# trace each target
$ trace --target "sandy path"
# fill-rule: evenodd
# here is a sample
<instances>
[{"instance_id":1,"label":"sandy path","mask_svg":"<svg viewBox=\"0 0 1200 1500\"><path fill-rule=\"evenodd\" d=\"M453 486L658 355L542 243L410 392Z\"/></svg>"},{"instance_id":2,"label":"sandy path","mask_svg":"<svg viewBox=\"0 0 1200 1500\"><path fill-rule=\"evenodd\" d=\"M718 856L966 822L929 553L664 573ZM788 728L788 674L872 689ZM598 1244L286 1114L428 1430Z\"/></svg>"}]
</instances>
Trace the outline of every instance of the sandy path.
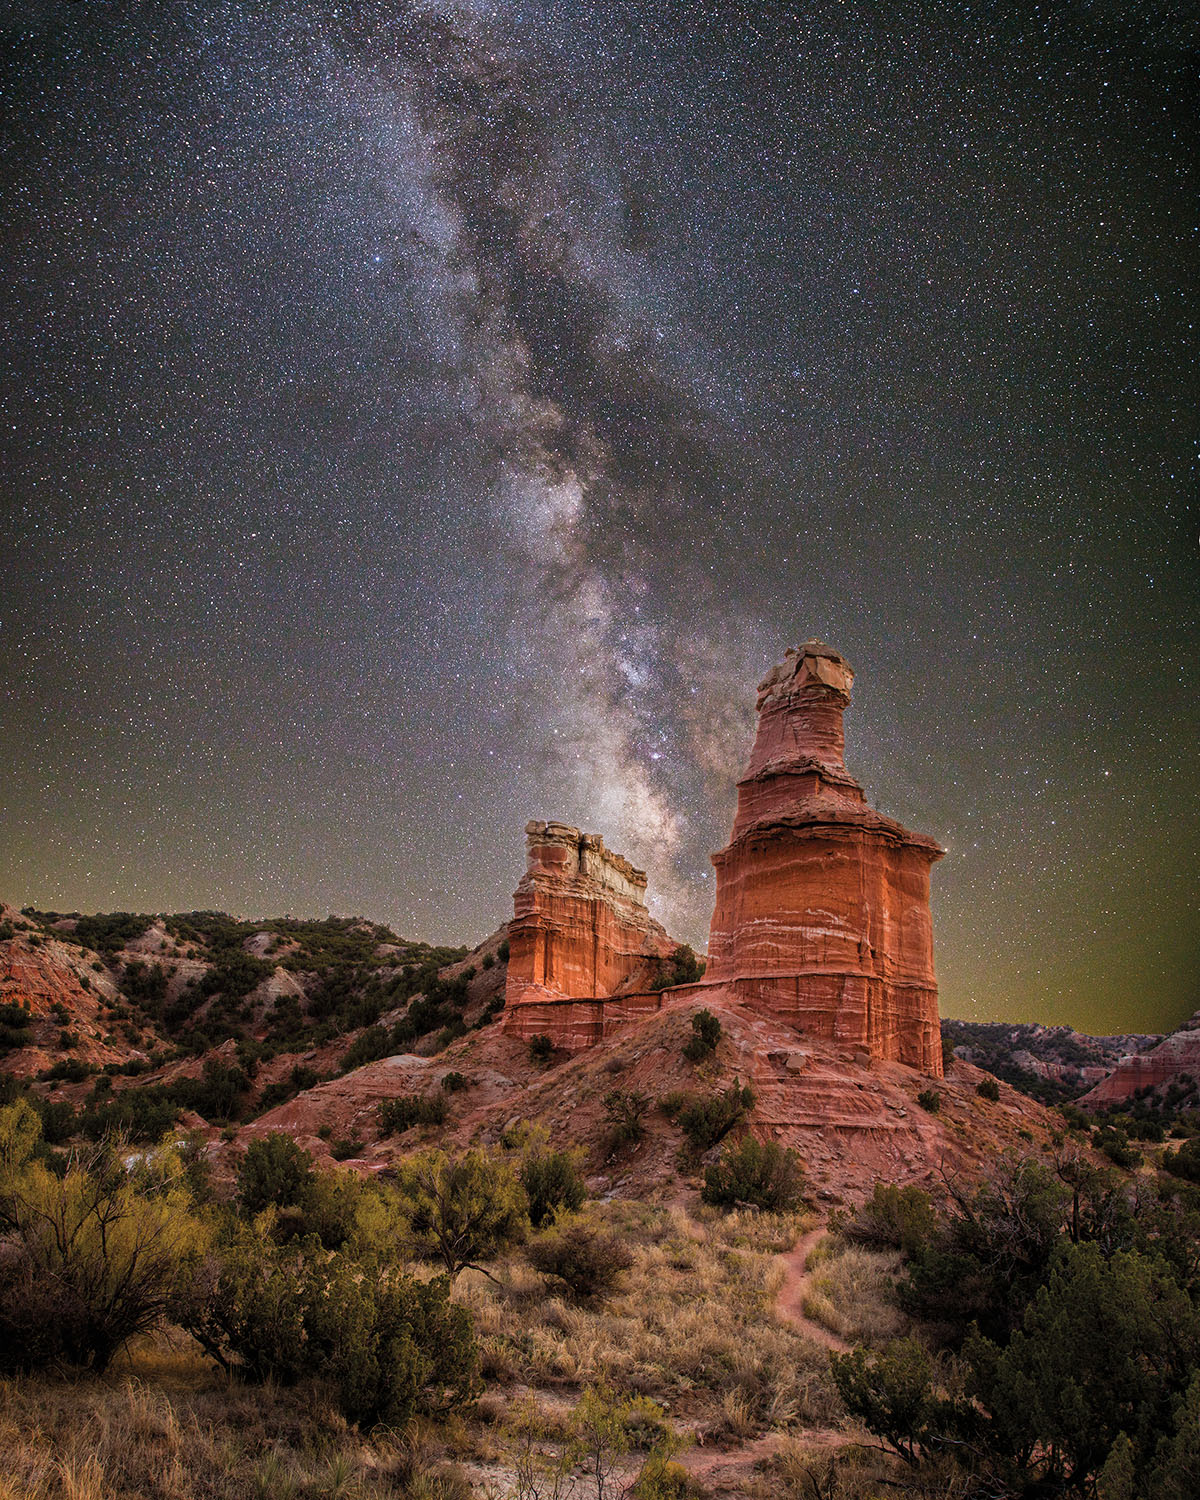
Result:
<instances>
[{"instance_id":1,"label":"sandy path","mask_svg":"<svg viewBox=\"0 0 1200 1500\"><path fill-rule=\"evenodd\" d=\"M829 1350L841 1353L848 1352L850 1346L845 1341L806 1315L804 1311L804 1300L812 1277L806 1266L810 1253L826 1232L825 1225L818 1225L800 1237L792 1249L780 1258L784 1268L784 1279L776 1299L776 1310L779 1317L791 1323L807 1337Z\"/></svg>"}]
</instances>

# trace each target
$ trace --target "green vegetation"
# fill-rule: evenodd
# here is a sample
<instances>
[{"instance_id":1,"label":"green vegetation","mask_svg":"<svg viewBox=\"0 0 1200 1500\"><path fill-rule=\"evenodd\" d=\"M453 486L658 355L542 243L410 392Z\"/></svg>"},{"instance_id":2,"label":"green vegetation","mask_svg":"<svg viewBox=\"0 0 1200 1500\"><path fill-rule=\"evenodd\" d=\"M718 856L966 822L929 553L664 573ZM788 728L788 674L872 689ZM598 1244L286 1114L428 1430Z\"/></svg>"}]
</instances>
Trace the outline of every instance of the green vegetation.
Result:
<instances>
[{"instance_id":1,"label":"green vegetation","mask_svg":"<svg viewBox=\"0 0 1200 1500\"><path fill-rule=\"evenodd\" d=\"M432 1149L404 1159L397 1169L397 1184L400 1207L417 1253L441 1263L452 1279L469 1266L477 1268L523 1237L529 1220L526 1195L509 1163L482 1150L474 1150L457 1159Z\"/></svg>"},{"instance_id":2,"label":"green vegetation","mask_svg":"<svg viewBox=\"0 0 1200 1500\"><path fill-rule=\"evenodd\" d=\"M447 1116L448 1104L444 1093L423 1095L403 1095L381 1102L376 1111L380 1134L384 1136L403 1133L417 1124L442 1124Z\"/></svg>"},{"instance_id":3,"label":"green vegetation","mask_svg":"<svg viewBox=\"0 0 1200 1500\"><path fill-rule=\"evenodd\" d=\"M676 947L670 959L661 961L663 966L648 987L653 991L659 991L671 987L697 982L704 974L706 965L704 960L700 959L689 945L684 944Z\"/></svg>"},{"instance_id":4,"label":"green vegetation","mask_svg":"<svg viewBox=\"0 0 1200 1500\"><path fill-rule=\"evenodd\" d=\"M540 1131L526 1142L517 1176L527 1197L529 1219L534 1228L540 1228L563 1215L575 1212L582 1206L586 1196L586 1187L580 1171L580 1152L549 1147L545 1131Z\"/></svg>"},{"instance_id":5,"label":"green vegetation","mask_svg":"<svg viewBox=\"0 0 1200 1500\"><path fill-rule=\"evenodd\" d=\"M614 1154L628 1147L637 1145L644 1138L646 1129L644 1119L651 1106L649 1097L635 1091L611 1090L604 1096L603 1105L606 1120L608 1124L608 1149L610 1154Z\"/></svg>"},{"instance_id":6,"label":"green vegetation","mask_svg":"<svg viewBox=\"0 0 1200 1500\"><path fill-rule=\"evenodd\" d=\"M803 1185L803 1174L798 1153L773 1142L763 1143L748 1135L739 1142L726 1146L717 1162L706 1169L702 1197L705 1203L727 1208L746 1206L773 1212L789 1211L798 1205Z\"/></svg>"},{"instance_id":7,"label":"green vegetation","mask_svg":"<svg viewBox=\"0 0 1200 1500\"><path fill-rule=\"evenodd\" d=\"M623 1273L632 1267L632 1255L615 1236L599 1232L587 1225L575 1222L553 1234L540 1237L528 1247L527 1254L530 1264L551 1282L577 1298L603 1297L611 1293Z\"/></svg>"},{"instance_id":8,"label":"green vegetation","mask_svg":"<svg viewBox=\"0 0 1200 1500\"><path fill-rule=\"evenodd\" d=\"M691 1018L692 1035L683 1047L683 1054L686 1059L694 1063L700 1063L707 1060L714 1054L722 1034L722 1028L719 1019L706 1009L702 1009Z\"/></svg>"},{"instance_id":9,"label":"green vegetation","mask_svg":"<svg viewBox=\"0 0 1200 1500\"><path fill-rule=\"evenodd\" d=\"M668 1094L659 1102L667 1115L681 1127L693 1151L700 1154L720 1142L745 1116L754 1106L755 1096L750 1086L743 1086L735 1079L728 1088L719 1093L704 1095L683 1092Z\"/></svg>"}]
</instances>

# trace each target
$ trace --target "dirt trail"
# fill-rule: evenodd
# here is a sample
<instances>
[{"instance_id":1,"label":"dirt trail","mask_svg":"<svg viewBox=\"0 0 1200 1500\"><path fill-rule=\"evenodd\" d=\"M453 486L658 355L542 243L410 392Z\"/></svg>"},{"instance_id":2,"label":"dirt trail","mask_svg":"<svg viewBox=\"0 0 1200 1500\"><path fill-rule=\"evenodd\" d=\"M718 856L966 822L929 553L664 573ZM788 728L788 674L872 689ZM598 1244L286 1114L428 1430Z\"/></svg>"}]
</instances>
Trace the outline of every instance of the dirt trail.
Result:
<instances>
[{"instance_id":1,"label":"dirt trail","mask_svg":"<svg viewBox=\"0 0 1200 1500\"><path fill-rule=\"evenodd\" d=\"M847 1352L850 1346L842 1339L806 1315L804 1311L804 1301L812 1277L806 1266L810 1253L826 1232L825 1225L819 1225L800 1237L792 1249L780 1258L784 1268L784 1279L777 1296L776 1309L779 1316L792 1324L807 1337L829 1350L842 1353Z\"/></svg>"}]
</instances>

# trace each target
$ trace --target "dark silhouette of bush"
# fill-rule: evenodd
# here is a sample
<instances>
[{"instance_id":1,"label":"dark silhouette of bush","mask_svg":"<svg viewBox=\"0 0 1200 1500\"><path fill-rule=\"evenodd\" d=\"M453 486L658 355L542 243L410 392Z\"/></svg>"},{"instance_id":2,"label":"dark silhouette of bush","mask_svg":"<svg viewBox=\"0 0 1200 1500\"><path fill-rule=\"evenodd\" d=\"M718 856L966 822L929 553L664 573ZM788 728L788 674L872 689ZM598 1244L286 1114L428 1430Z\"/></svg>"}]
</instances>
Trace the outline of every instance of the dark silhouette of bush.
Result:
<instances>
[{"instance_id":1,"label":"dark silhouette of bush","mask_svg":"<svg viewBox=\"0 0 1200 1500\"><path fill-rule=\"evenodd\" d=\"M736 1081L719 1094L706 1095L688 1094L666 1096L662 1102L664 1109L682 1128L693 1150L703 1152L718 1143L754 1106L755 1096L751 1088Z\"/></svg>"},{"instance_id":2,"label":"dark silhouette of bush","mask_svg":"<svg viewBox=\"0 0 1200 1500\"><path fill-rule=\"evenodd\" d=\"M464 1090L470 1086L470 1081L465 1075L458 1071L451 1071L443 1076L441 1083L442 1090L447 1093L452 1093Z\"/></svg>"},{"instance_id":3,"label":"dark silhouette of bush","mask_svg":"<svg viewBox=\"0 0 1200 1500\"><path fill-rule=\"evenodd\" d=\"M692 1035L683 1047L683 1056L689 1061L696 1063L704 1061L713 1055L722 1035L722 1028L719 1019L707 1009L702 1009L691 1018Z\"/></svg>"},{"instance_id":4,"label":"dark silhouette of bush","mask_svg":"<svg viewBox=\"0 0 1200 1500\"><path fill-rule=\"evenodd\" d=\"M538 1063L547 1061L553 1056L555 1049L553 1040L549 1035L539 1033L530 1038L528 1049L530 1060Z\"/></svg>"},{"instance_id":5,"label":"dark silhouette of bush","mask_svg":"<svg viewBox=\"0 0 1200 1500\"><path fill-rule=\"evenodd\" d=\"M661 968L649 986L651 991L660 991L667 988L697 982L705 971L705 962L699 959L690 945L683 944L676 947L669 961L669 966Z\"/></svg>"},{"instance_id":6,"label":"dark silhouette of bush","mask_svg":"<svg viewBox=\"0 0 1200 1500\"><path fill-rule=\"evenodd\" d=\"M613 1290L622 1273L632 1266L632 1256L625 1246L613 1235L592 1229L583 1224L575 1223L559 1231L536 1239L527 1247L526 1254L531 1265L541 1273L564 1287L575 1297L582 1299L604 1296Z\"/></svg>"},{"instance_id":7,"label":"dark silhouette of bush","mask_svg":"<svg viewBox=\"0 0 1200 1500\"><path fill-rule=\"evenodd\" d=\"M933 1241L937 1228L937 1221L930 1195L913 1185L903 1187L876 1181L871 1197L842 1224L841 1231L847 1240L876 1249L898 1249L911 1256L928 1246Z\"/></svg>"},{"instance_id":8,"label":"dark silhouette of bush","mask_svg":"<svg viewBox=\"0 0 1200 1500\"><path fill-rule=\"evenodd\" d=\"M381 1102L377 1109L377 1120L381 1136L400 1134L418 1124L442 1124L445 1120L449 1109L444 1093L426 1095L408 1094Z\"/></svg>"},{"instance_id":9,"label":"dark silhouette of bush","mask_svg":"<svg viewBox=\"0 0 1200 1500\"><path fill-rule=\"evenodd\" d=\"M644 1119L652 1102L647 1096L633 1091L613 1090L604 1095L603 1106L606 1120L609 1126L607 1143L610 1154L639 1143L644 1137L646 1129Z\"/></svg>"},{"instance_id":10,"label":"dark silhouette of bush","mask_svg":"<svg viewBox=\"0 0 1200 1500\"><path fill-rule=\"evenodd\" d=\"M574 1212L580 1208L586 1197L586 1186L579 1171L576 1153L536 1144L527 1149L518 1172L519 1179L527 1195L530 1221L538 1229L563 1213Z\"/></svg>"},{"instance_id":11,"label":"dark silhouette of bush","mask_svg":"<svg viewBox=\"0 0 1200 1500\"><path fill-rule=\"evenodd\" d=\"M326 1385L343 1415L365 1428L381 1423L402 1427L415 1413L443 1416L467 1403L477 1390L475 1344L467 1311L450 1302L448 1276L423 1282L373 1261L317 1250L305 1242L282 1248L245 1231L212 1258L173 1307L177 1320L222 1367L253 1380L290 1384L312 1378Z\"/></svg>"},{"instance_id":12,"label":"dark silhouette of bush","mask_svg":"<svg viewBox=\"0 0 1200 1500\"><path fill-rule=\"evenodd\" d=\"M797 1205L803 1188L803 1172L798 1154L773 1142L763 1143L748 1135L739 1142L725 1147L718 1162L707 1167L701 1196L705 1203L728 1208L745 1204L768 1211L785 1211Z\"/></svg>"},{"instance_id":13,"label":"dark silhouette of bush","mask_svg":"<svg viewBox=\"0 0 1200 1500\"><path fill-rule=\"evenodd\" d=\"M918 1093L917 1100L918 1105L929 1113L939 1113L941 1106L941 1095L936 1089L925 1089Z\"/></svg>"},{"instance_id":14,"label":"dark silhouette of bush","mask_svg":"<svg viewBox=\"0 0 1200 1500\"><path fill-rule=\"evenodd\" d=\"M244 1214L253 1215L270 1206L286 1207L299 1205L313 1178L313 1166L311 1154L300 1147L288 1136L280 1132L273 1132L254 1141L248 1146L239 1168L237 1180L237 1193L239 1205Z\"/></svg>"},{"instance_id":15,"label":"dark silhouette of bush","mask_svg":"<svg viewBox=\"0 0 1200 1500\"><path fill-rule=\"evenodd\" d=\"M978 1084L976 1090L977 1095L994 1102L998 1101L1000 1096L998 1083L995 1078L989 1076L981 1080Z\"/></svg>"}]
</instances>

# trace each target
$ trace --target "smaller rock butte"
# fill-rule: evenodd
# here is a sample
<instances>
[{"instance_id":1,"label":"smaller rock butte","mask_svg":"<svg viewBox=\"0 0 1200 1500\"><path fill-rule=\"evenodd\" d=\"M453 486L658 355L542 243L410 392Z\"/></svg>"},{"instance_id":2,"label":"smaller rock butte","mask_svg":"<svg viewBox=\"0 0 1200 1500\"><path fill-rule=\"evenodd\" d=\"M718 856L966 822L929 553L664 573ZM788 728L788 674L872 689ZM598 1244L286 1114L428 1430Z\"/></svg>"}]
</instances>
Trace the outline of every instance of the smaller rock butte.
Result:
<instances>
[{"instance_id":1,"label":"smaller rock butte","mask_svg":"<svg viewBox=\"0 0 1200 1500\"><path fill-rule=\"evenodd\" d=\"M662 959L673 952L675 945L645 907L646 874L605 847L602 838L562 823L533 821L526 826L527 868L514 895L514 918L508 930L509 956L503 1029L518 1036L548 1035L557 1047L574 1050L595 1044L634 1015L659 1007L660 998L647 992Z\"/></svg>"},{"instance_id":2,"label":"smaller rock butte","mask_svg":"<svg viewBox=\"0 0 1200 1500\"><path fill-rule=\"evenodd\" d=\"M876 812L844 765L843 718L854 674L843 656L812 639L789 652L758 687L758 730L747 773L738 784L738 807L730 845L712 857L718 875L707 972L700 983L652 993L647 987L675 946L645 908L646 875L605 849L601 839L563 824L534 822L527 827L529 865L514 897L504 1030L524 1038L544 1033L559 1047L573 1050L592 1045L634 1019L709 991L872 1057L896 1061L940 1078L943 1068L929 901L931 865L944 853L937 843Z\"/></svg>"}]
</instances>

